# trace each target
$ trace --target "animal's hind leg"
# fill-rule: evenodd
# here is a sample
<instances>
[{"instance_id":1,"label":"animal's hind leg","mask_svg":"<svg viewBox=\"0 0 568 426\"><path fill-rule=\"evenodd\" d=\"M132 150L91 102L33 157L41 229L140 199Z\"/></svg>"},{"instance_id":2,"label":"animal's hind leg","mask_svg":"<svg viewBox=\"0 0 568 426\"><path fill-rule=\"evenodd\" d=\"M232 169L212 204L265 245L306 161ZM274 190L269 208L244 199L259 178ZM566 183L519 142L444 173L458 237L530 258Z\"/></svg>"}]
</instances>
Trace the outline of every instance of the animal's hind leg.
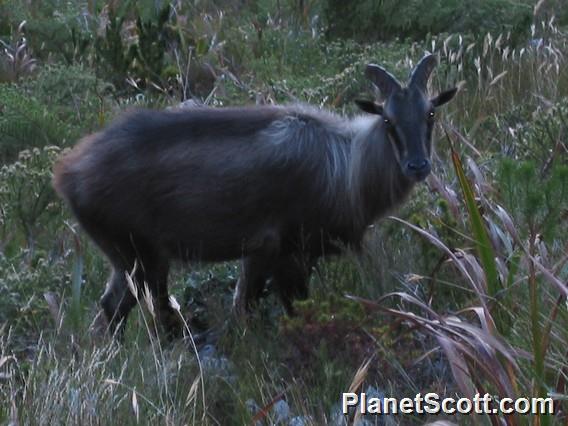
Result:
<instances>
[{"instance_id":1,"label":"animal's hind leg","mask_svg":"<svg viewBox=\"0 0 568 426\"><path fill-rule=\"evenodd\" d=\"M155 253L147 255L141 259L143 269L144 279L148 286L155 302L156 312L157 318L169 338L181 337L183 332L183 322L179 312L178 312L171 306L169 296L167 283L169 268L168 259Z\"/></svg>"},{"instance_id":2,"label":"animal's hind leg","mask_svg":"<svg viewBox=\"0 0 568 426\"><path fill-rule=\"evenodd\" d=\"M126 274L134 270L133 283L138 292L138 300L144 300L143 292L147 285L152 298L152 307L158 321L162 326L169 337L181 336L182 330L182 321L178 314L170 305L167 287L167 281L169 266L167 259L163 258L156 254L154 250L149 249L141 244L133 244L136 254L128 262L124 261L113 267L113 271L105 292L101 299L101 305L109 324L109 330L113 334L117 331L121 332L128 314L136 304L137 300L127 282Z\"/></svg>"},{"instance_id":3,"label":"animal's hind leg","mask_svg":"<svg viewBox=\"0 0 568 426\"><path fill-rule=\"evenodd\" d=\"M257 255L252 255L242 260L241 273L236 286L233 302L233 312L239 319L244 319L252 304L258 300L265 287L266 281L270 274L269 263L265 256Z\"/></svg>"},{"instance_id":4,"label":"animal's hind leg","mask_svg":"<svg viewBox=\"0 0 568 426\"><path fill-rule=\"evenodd\" d=\"M132 308L136 305L137 301L127 284L126 274L131 272L134 268L136 256L129 240L126 236L120 236L93 222L84 220L80 222L84 229L104 253L112 265L112 271L106 286L105 292L101 298L100 302L107 324L105 324L112 335L122 332L127 317ZM137 271L138 275L134 277L134 282L137 283L140 276L140 269L138 266ZM102 328L102 321L97 321L96 328Z\"/></svg>"},{"instance_id":5,"label":"animal's hind leg","mask_svg":"<svg viewBox=\"0 0 568 426\"><path fill-rule=\"evenodd\" d=\"M278 259L273 268L273 282L284 307L289 315L294 315L293 300L303 300L307 299L309 292L308 284L313 262L305 258L301 255L293 255Z\"/></svg>"},{"instance_id":6,"label":"animal's hind leg","mask_svg":"<svg viewBox=\"0 0 568 426\"><path fill-rule=\"evenodd\" d=\"M137 300L127 284L126 274L134 270L133 282L138 290L138 299L142 296L142 291L146 282L155 302L156 315L168 333L177 334L181 333L173 333L178 315L169 304L169 297L167 289L167 279L169 267L167 258L161 254L157 247L141 236L119 231L111 227L107 227L98 219L93 218L87 213L76 212L83 228L105 254L112 266L112 273L100 302L111 334L121 332L127 317L132 308L136 305Z\"/></svg>"},{"instance_id":7,"label":"animal's hind leg","mask_svg":"<svg viewBox=\"0 0 568 426\"><path fill-rule=\"evenodd\" d=\"M137 301L127 284L126 276L127 270L120 266L113 266L113 270L104 293L100 300L100 303L107 321L110 333L113 335L118 331L119 335L122 331L127 317L132 308L136 305Z\"/></svg>"}]
</instances>

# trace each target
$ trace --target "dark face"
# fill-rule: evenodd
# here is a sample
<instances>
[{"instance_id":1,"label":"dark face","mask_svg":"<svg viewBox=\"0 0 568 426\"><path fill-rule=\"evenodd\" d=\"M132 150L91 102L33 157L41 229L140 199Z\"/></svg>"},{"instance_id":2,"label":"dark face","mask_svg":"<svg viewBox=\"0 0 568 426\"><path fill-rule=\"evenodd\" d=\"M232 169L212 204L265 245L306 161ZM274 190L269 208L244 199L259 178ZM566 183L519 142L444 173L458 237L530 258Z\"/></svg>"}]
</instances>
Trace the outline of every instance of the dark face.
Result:
<instances>
[{"instance_id":1,"label":"dark face","mask_svg":"<svg viewBox=\"0 0 568 426\"><path fill-rule=\"evenodd\" d=\"M389 142L392 146L397 160L403 174L408 178L416 182L424 180L429 174L431 170L430 158L431 152L431 140L436 108L450 101L457 92L457 88L448 89L440 93L435 97L430 99L427 95L427 85L429 77L437 62L436 55L428 54L421 59L412 72L407 87L403 87L393 75L378 65L370 64L366 66L366 75L381 92L386 101L383 105L372 101L362 100L355 100L360 109L368 113L379 115L383 121L383 126Z\"/></svg>"},{"instance_id":2,"label":"dark face","mask_svg":"<svg viewBox=\"0 0 568 426\"><path fill-rule=\"evenodd\" d=\"M434 123L435 113L434 105L421 91L415 88L405 88L396 91L391 94L384 105L382 114L385 131L393 149L401 170L406 177L417 182L425 179L431 171L430 157L431 153L431 140Z\"/></svg>"}]
</instances>

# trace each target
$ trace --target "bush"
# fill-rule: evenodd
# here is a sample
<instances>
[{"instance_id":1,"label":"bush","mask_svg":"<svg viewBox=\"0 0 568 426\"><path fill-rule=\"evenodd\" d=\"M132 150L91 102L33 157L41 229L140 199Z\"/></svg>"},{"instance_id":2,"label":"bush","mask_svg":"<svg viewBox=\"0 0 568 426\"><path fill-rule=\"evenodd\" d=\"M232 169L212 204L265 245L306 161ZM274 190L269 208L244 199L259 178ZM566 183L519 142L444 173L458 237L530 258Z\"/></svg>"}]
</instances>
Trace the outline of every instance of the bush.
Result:
<instances>
[{"instance_id":1,"label":"bush","mask_svg":"<svg viewBox=\"0 0 568 426\"><path fill-rule=\"evenodd\" d=\"M27 95L21 87L5 84L0 86L0 97L3 101L0 117L0 163L5 163L14 160L19 152L26 148L66 144L69 138L69 126L61 122L54 112L34 98Z\"/></svg>"},{"instance_id":2,"label":"bush","mask_svg":"<svg viewBox=\"0 0 568 426\"><path fill-rule=\"evenodd\" d=\"M47 329L47 325L55 319L49 318L50 314L42 295L43 292L51 291L61 296L67 289L70 278L68 273L69 267L67 263L60 260L51 260L40 256L31 263L25 254L8 258L0 254L0 292L4 295L0 299L0 323L5 324L20 332L25 330L26 332L18 335L21 340L25 334L32 339L32 329L39 334Z\"/></svg>"},{"instance_id":3,"label":"bush","mask_svg":"<svg viewBox=\"0 0 568 426\"><path fill-rule=\"evenodd\" d=\"M36 100L49 109L50 112L72 129L72 133L83 133L96 127L103 118L99 116L105 110L105 95L112 89L111 85L97 78L91 70L82 65L70 65L55 64L42 67L35 77L23 81L21 85L28 95Z\"/></svg>"},{"instance_id":4,"label":"bush","mask_svg":"<svg viewBox=\"0 0 568 426\"><path fill-rule=\"evenodd\" d=\"M539 229L543 237L550 242L556 239L565 237L567 228L563 224L562 216L568 212L568 166L557 163L553 164L551 170L544 175L538 173L538 168L533 161L516 161L504 159L500 168L500 182L504 202L509 211L514 212L513 217L517 222L525 225L518 230L526 235L533 229Z\"/></svg>"},{"instance_id":5,"label":"bush","mask_svg":"<svg viewBox=\"0 0 568 426\"><path fill-rule=\"evenodd\" d=\"M96 36L94 46L95 63L98 74L108 79L118 88L125 87L127 77L140 78L140 84L144 87L150 82L155 82L160 80L162 72L165 67L165 54L169 40L175 37L170 28L169 23L170 5L166 4L156 15L148 18L144 17L142 12L136 7L132 12L134 17L129 16L126 9L117 11L110 9L108 20L104 33Z\"/></svg>"},{"instance_id":6,"label":"bush","mask_svg":"<svg viewBox=\"0 0 568 426\"><path fill-rule=\"evenodd\" d=\"M57 146L47 146L42 149L36 148L20 151L17 161L8 165L3 165L0 170L0 235L2 244L6 245L11 241L17 243L12 245L25 247L32 258L35 247L35 243L40 232L49 234L54 231L50 225L59 225L60 222L53 223L52 219L61 213L60 203L55 201L55 195L51 186L51 167L60 150ZM9 252L10 245L3 249Z\"/></svg>"},{"instance_id":7,"label":"bush","mask_svg":"<svg viewBox=\"0 0 568 426\"><path fill-rule=\"evenodd\" d=\"M19 1L7 0L0 5L0 21L5 25L0 25L0 35L8 32L9 27L16 28L21 22L26 21L25 35L31 49L40 59L46 62L55 59L71 63L75 61L85 53L91 40L90 27L92 23L88 16L83 9L82 2L64 2L55 0L23 2Z\"/></svg>"},{"instance_id":8,"label":"bush","mask_svg":"<svg viewBox=\"0 0 568 426\"><path fill-rule=\"evenodd\" d=\"M450 33L469 33L478 34L511 32L515 40L528 34L532 16L532 9L530 2L524 1L513 4L506 0L477 0L469 2L458 0L381 0L365 0L356 4L339 0L325 0L324 15L328 26L327 32L330 37L345 37L363 40L390 40L396 38L409 38L418 40L429 34Z\"/></svg>"}]
</instances>

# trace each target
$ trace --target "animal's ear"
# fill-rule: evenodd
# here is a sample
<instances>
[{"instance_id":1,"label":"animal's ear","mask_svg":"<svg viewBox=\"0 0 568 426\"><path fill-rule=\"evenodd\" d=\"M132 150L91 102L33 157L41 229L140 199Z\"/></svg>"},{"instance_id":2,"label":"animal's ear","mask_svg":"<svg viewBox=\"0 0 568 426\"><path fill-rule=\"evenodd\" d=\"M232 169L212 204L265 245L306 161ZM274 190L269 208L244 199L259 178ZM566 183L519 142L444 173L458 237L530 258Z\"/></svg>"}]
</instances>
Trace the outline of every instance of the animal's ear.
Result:
<instances>
[{"instance_id":1,"label":"animal's ear","mask_svg":"<svg viewBox=\"0 0 568 426\"><path fill-rule=\"evenodd\" d=\"M384 98L388 98L393 91L399 90L401 86L397 79L390 73L383 68L377 65L373 64L366 65L365 73L368 79L379 89L381 93Z\"/></svg>"},{"instance_id":2,"label":"animal's ear","mask_svg":"<svg viewBox=\"0 0 568 426\"><path fill-rule=\"evenodd\" d=\"M431 99L431 102L434 107L438 107L445 104L446 103L453 99L459 88L455 87L451 89L449 89L440 93L435 97Z\"/></svg>"},{"instance_id":3,"label":"animal's ear","mask_svg":"<svg viewBox=\"0 0 568 426\"><path fill-rule=\"evenodd\" d=\"M367 100L363 100L357 99L359 100L355 100L355 102L359 108L363 111L371 114L382 115L383 113L383 109L382 105L380 105L372 101Z\"/></svg>"}]
</instances>

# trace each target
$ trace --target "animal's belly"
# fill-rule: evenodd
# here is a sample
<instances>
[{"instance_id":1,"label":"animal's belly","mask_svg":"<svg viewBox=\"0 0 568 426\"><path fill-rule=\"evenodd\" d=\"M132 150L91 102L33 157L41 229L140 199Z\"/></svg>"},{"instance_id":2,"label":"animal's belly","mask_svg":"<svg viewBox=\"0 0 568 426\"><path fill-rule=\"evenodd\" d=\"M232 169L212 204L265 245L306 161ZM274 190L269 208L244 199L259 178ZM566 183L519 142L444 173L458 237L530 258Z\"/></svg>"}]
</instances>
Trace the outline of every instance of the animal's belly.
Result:
<instances>
[{"instance_id":1,"label":"animal's belly","mask_svg":"<svg viewBox=\"0 0 568 426\"><path fill-rule=\"evenodd\" d=\"M170 257L188 262L194 261L213 262L236 260L253 255L265 256L267 259L296 254L302 254L314 258L324 256L340 254L344 248L351 244L338 235L327 233L323 230L314 230L307 232L300 227L284 234L277 233L269 226L253 233L241 235L221 235L215 234L194 236L170 241L166 244Z\"/></svg>"}]
</instances>

